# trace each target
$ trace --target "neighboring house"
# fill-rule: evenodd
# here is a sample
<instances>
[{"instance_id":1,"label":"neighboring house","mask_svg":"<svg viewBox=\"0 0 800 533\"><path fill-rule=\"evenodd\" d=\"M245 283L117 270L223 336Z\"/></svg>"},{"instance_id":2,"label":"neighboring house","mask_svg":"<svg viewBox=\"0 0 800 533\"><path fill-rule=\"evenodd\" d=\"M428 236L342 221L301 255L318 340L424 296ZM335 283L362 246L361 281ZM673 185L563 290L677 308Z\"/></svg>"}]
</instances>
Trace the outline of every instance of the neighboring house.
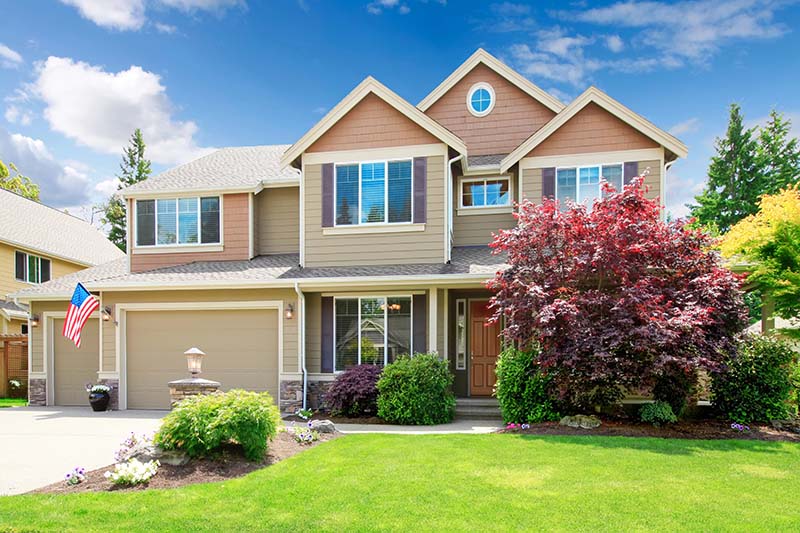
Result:
<instances>
[{"instance_id":1,"label":"neighboring house","mask_svg":"<svg viewBox=\"0 0 800 533\"><path fill-rule=\"evenodd\" d=\"M503 267L503 258L492 255L487 245L493 231L514 226L513 204L525 198L539 203L545 195L589 201L599 195L601 176L618 186L645 172L651 198L664 195L667 166L688 152L681 142L592 86L566 106L481 49L415 106L369 76L293 145L226 148L126 189L129 223L128 257L17 293L41 321L32 334L31 402L35 404L85 404L84 383L94 379L117 387L119 408L169 408L167 382L187 375L183 352L194 345L206 352L202 376L232 387L269 391L287 413L304 404L314 407L337 373L362 361L389 363L400 353L436 351L450 362L457 396L491 396L500 326L485 327L488 318L486 280ZM68 298L78 280L100 297L102 313L88 323L81 350L74 350L59 334Z\"/></svg>"},{"instance_id":2,"label":"neighboring house","mask_svg":"<svg viewBox=\"0 0 800 533\"><path fill-rule=\"evenodd\" d=\"M0 188L0 334L28 334L28 307L17 303L8 297L9 293L45 283L53 279L122 257L123 253L96 228L82 220L40 203Z\"/></svg>"}]
</instances>

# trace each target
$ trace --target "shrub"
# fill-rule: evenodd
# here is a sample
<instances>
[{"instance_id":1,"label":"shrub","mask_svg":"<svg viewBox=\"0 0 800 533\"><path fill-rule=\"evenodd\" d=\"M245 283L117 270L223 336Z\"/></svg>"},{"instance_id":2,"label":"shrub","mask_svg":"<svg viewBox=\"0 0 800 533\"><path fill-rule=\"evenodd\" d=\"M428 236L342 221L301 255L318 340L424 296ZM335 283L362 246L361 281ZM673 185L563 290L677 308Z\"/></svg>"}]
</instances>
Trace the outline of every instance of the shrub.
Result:
<instances>
[{"instance_id":1,"label":"shrub","mask_svg":"<svg viewBox=\"0 0 800 533\"><path fill-rule=\"evenodd\" d=\"M669 364L660 374L656 376L653 391L653 396L656 401L662 402L666 402L670 407L675 416L680 417L686 406L689 397L696 391L698 382L697 373L693 371L688 372Z\"/></svg>"},{"instance_id":2,"label":"shrub","mask_svg":"<svg viewBox=\"0 0 800 533\"><path fill-rule=\"evenodd\" d=\"M135 458L123 463L116 464L113 472L105 472L104 476L116 485L131 486L144 483L150 480L157 472L160 464L157 460L153 460L143 463Z\"/></svg>"},{"instance_id":3,"label":"shrub","mask_svg":"<svg viewBox=\"0 0 800 533\"><path fill-rule=\"evenodd\" d=\"M669 403L662 401L656 401L654 402L643 405L640 411L640 418L642 422L650 423L656 426L663 424L673 423L677 421L677 417Z\"/></svg>"},{"instance_id":4,"label":"shrub","mask_svg":"<svg viewBox=\"0 0 800 533\"><path fill-rule=\"evenodd\" d=\"M538 351L524 351L510 348L503 351L498 358L496 367L497 381L495 391L505 423L526 424L552 420L557 420L559 416L555 403L548 391L551 379L540 372L537 362Z\"/></svg>"},{"instance_id":5,"label":"shrub","mask_svg":"<svg viewBox=\"0 0 800 533\"><path fill-rule=\"evenodd\" d=\"M790 404L793 389L790 378L796 355L787 342L773 337L758 335L746 335L741 338L735 351L727 357L724 368L712 375L712 403L718 412L734 422L746 423L787 418L793 411Z\"/></svg>"},{"instance_id":6,"label":"shrub","mask_svg":"<svg viewBox=\"0 0 800 533\"><path fill-rule=\"evenodd\" d=\"M349 417L355 417L367 415L374 415L377 411L377 400L378 394L377 383L382 371L381 367L369 364L361 364L348 369L338 375L325 396L325 403L332 413Z\"/></svg>"},{"instance_id":7,"label":"shrub","mask_svg":"<svg viewBox=\"0 0 800 533\"><path fill-rule=\"evenodd\" d=\"M184 451L191 457L207 456L229 442L235 442L242 446L245 458L255 461L262 459L267 448L267 440L275 437L280 419L279 411L268 392L258 393L241 390L232 390L225 393L190 397L180 402L164 419L154 438L154 443L166 450L177 449Z\"/></svg>"},{"instance_id":8,"label":"shrub","mask_svg":"<svg viewBox=\"0 0 800 533\"><path fill-rule=\"evenodd\" d=\"M414 425L428 425L452 422L455 410L455 399L451 388L453 379L446 362L433 353L412 356L403 355L384 369L377 384L378 392L378 416L391 423Z\"/></svg>"}]
</instances>

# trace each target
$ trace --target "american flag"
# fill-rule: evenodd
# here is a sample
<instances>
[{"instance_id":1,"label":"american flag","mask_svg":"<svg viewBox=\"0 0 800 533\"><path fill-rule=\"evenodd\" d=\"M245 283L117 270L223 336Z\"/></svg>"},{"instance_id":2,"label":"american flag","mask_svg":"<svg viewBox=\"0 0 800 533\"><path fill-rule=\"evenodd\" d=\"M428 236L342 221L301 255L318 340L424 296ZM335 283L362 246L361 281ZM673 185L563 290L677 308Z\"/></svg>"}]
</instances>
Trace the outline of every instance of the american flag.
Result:
<instances>
[{"instance_id":1,"label":"american flag","mask_svg":"<svg viewBox=\"0 0 800 533\"><path fill-rule=\"evenodd\" d=\"M87 320L94 311L99 308L100 304L99 300L87 291L79 282L74 292L65 320L62 335L74 342L75 346L79 348L81 344L81 332Z\"/></svg>"}]
</instances>

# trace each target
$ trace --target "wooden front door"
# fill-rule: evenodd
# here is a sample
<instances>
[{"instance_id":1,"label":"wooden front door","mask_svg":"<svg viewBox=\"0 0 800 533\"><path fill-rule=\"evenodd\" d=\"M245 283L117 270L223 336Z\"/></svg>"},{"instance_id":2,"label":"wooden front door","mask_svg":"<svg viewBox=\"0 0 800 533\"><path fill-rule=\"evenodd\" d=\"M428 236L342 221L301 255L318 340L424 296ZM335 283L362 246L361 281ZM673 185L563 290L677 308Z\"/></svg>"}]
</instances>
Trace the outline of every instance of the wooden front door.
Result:
<instances>
[{"instance_id":1,"label":"wooden front door","mask_svg":"<svg viewBox=\"0 0 800 533\"><path fill-rule=\"evenodd\" d=\"M495 370L497 358L501 349L499 324L487 324L490 313L487 307L488 301L470 301L469 311L470 335L470 396L491 396L496 380Z\"/></svg>"}]
</instances>

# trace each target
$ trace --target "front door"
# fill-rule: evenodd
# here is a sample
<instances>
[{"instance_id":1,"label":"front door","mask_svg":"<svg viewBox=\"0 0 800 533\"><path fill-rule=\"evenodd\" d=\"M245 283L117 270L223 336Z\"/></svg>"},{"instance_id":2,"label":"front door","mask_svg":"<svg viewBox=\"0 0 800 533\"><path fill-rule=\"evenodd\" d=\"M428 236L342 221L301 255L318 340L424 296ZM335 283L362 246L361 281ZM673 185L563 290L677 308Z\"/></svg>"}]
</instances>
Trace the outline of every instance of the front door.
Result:
<instances>
[{"instance_id":1,"label":"front door","mask_svg":"<svg viewBox=\"0 0 800 533\"><path fill-rule=\"evenodd\" d=\"M472 300L469 307L470 339L470 396L491 396L496 380L495 370L497 358L501 350L500 336L500 323L486 324L491 313L487 308L488 301L478 301Z\"/></svg>"}]
</instances>

